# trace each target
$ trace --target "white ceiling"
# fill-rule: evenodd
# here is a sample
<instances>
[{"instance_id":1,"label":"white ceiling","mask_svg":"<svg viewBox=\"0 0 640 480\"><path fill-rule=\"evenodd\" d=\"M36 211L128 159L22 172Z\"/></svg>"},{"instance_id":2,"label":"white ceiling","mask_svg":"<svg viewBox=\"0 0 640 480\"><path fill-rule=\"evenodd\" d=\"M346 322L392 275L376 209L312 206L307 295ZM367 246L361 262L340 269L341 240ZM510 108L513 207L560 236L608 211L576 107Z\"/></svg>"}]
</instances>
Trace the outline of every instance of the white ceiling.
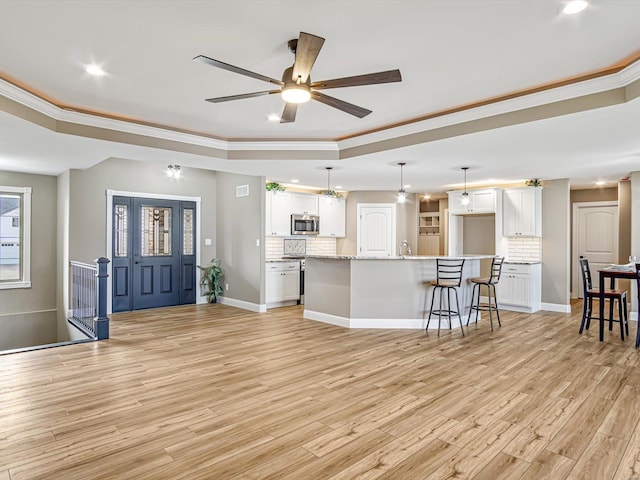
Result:
<instances>
[{"instance_id":1,"label":"white ceiling","mask_svg":"<svg viewBox=\"0 0 640 480\"><path fill-rule=\"evenodd\" d=\"M558 14L563 0L505 0L288 1L23 1L3 1L1 5L0 70L5 77L60 104L227 139L332 140L486 99L596 71L623 61L640 50L640 0L593 0L585 12L571 17ZM70 168L85 168L111 156L157 162L259 175L285 182L297 177L301 184L318 187L326 186L325 166L335 166L331 182L348 190L389 190L399 188L399 161L407 162L404 181L412 185L409 191L434 192L450 188L462 180L461 166L469 165L469 184L490 179L510 181L532 178L571 178L573 185L586 187L598 178L614 182L640 167L640 137L635 126L640 124L640 99L623 104L341 160L233 161L165 151L55 133L0 111L0 169L55 174ZM282 111L283 101L274 95L220 104L205 103L205 98L271 89L269 84L191 61L198 53L276 78L294 61L285 44L301 30L327 38L312 72L313 81L399 68L403 77L402 83L337 89L325 92L374 111L362 120L316 102L301 105L294 125L267 122L267 114ZM99 63L109 74L103 78L91 77L83 71L84 64Z\"/></svg>"}]
</instances>

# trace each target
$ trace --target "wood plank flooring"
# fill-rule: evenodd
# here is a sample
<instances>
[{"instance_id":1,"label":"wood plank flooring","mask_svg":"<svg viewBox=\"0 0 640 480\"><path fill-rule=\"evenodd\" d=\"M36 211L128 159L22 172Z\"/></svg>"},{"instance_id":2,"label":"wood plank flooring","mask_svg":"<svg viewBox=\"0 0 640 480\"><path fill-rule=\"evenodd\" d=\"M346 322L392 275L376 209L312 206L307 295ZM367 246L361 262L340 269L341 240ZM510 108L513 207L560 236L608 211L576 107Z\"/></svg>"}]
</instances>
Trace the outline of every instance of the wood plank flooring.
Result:
<instances>
[{"instance_id":1,"label":"wood plank flooring","mask_svg":"<svg viewBox=\"0 0 640 480\"><path fill-rule=\"evenodd\" d=\"M412 330L350 330L302 319L301 307L289 307L256 314L218 304L153 310L113 315L109 341L0 356L0 480L45 479L169 479L292 480L557 479L640 480L640 352L633 348L633 338L622 342L617 331L607 332L604 343L597 342L597 325L579 336L579 305L574 305L574 315L543 312L531 315L503 312L503 326L491 332L485 320L469 328L465 338L456 329L440 335Z\"/></svg>"}]
</instances>

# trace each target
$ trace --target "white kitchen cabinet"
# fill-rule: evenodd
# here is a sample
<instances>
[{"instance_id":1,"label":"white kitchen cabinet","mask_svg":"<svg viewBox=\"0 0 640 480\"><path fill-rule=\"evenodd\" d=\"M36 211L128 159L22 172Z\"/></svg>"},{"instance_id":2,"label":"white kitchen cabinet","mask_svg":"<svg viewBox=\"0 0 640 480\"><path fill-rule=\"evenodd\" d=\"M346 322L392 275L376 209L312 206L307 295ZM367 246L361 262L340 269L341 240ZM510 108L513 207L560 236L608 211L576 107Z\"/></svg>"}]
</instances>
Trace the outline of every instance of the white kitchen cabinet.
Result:
<instances>
[{"instance_id":1,"label":"white kitchen cabinet","mask_svg":"<svg viewBox=\"0 0 640 480\"><path fill-rule=\"evenodd\" d=\"M488 189L468 190L469 198L469 204L463 205L462 201L463 195L463 191L452 191L448 192L448 206L450 214L473 214L496 213L497 195L498 190L494 188Z\"/></svg>"},{"instance_id":2,"label":"white kitchen cabinet","mask_svg":"<svg viewBox=\"0 0 640 480\"><path fill-rule=\"evenodd\" d=\"M292 201L291 194L286 192L267 192L266 197L266 214L265 231L267 236L289 236L291 233L291 205Z\"/></svg>"},{"instance_id":3,"label":"white kitchen cabinet","mask_svg":"<svg viewBox=\"0 0 640 480\"><path fill-rule=\"evenodd\" d=\"M504 190L503 195L503 236L519 236L540 237L542 232L542 223L541 219L542 205L542 198L541 187L525 187L521 188L513 188Z\"/></svg>"},{"instance_id":4,"label":"white kitchen cabinet","mask_svg":"<svg viewBox=\"0 0 640 480\"><path fill-rule=\"evenodd\" d=\"M267 307L280 306L296 304L300 297L300 262L294 261L292 262L267 262L266 267L266 299Z\"/></svg>"},{"instance_id":5,"label":"white kitchen cabinet","mask_svg":"<svg viewBox=\"0 0 640 480\"><path fill-rule=\"evenodd\" d=\"M290 207L291 209L290 214L299 214L318 215L318 195L293 192L290 193L291 202Z\"/></svg>"},{"instance_id":6,"label":"white kitchen cabinet","mask_svg":"<svg viewBox=\"0 0 640 480\"><path fill-rule=\"evenodd\" d=\"M504 262L501 277L496 289L497 297L499 308L530 313L540 310L541 306L541 264L517 264Z\"/></svg>"},{"instance_id":7,"label":"white kitchen cabinet","mask_svg":"<svg viewBox=\"0 0 640 480\"><path fill-rule=\"evenodd\" d=\"M321 197L318 200L318 209L320 221L319 237L345 237L346 233L346 205L345 198L333 198L331 203L327 202L325 198Z\"/></svg>"}]
</instances>

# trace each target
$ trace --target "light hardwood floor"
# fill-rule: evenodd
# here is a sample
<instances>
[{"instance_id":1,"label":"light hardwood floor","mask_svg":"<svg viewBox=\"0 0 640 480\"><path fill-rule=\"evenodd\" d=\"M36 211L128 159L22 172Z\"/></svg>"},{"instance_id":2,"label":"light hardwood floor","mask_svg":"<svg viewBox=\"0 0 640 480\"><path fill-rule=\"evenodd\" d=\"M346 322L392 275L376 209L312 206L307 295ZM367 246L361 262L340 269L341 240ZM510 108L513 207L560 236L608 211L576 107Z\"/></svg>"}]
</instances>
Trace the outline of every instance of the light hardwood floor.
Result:
<instances>
[{"instance_id":1,"label":"light hardwood floor","mask_svg":"<svg viewBox=\"0 0 640 480\"><path fill-rule=\"evenodd\" d=\"M464 339L459 330L445 331L441 337L414 330L349 330L302 319L300 307L287 307L259 315L222 305L199 305L113 315L109 341L0 356L0 479L235 479L239 480L392 479L620 479L640 479L640 355L630 338L622 343L615 328L601 345L597 340L597 325L580 337L577 304L573 316L546 312L530 315L503 312L503 327L492 333L485 321L470 329Z\"/></svg>"}]
</instances>

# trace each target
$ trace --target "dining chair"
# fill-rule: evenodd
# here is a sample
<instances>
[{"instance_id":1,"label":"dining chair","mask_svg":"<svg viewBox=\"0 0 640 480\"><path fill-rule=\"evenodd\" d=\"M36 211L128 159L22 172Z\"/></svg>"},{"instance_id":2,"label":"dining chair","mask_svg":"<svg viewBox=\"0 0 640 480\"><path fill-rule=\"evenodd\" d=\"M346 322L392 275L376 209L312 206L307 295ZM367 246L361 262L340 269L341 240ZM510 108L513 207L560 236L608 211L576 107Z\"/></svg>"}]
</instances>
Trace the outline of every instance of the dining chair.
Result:
<instances>
[{"instance_id":1,"label":"dining chair","mask_svg":"<svg viewBox=\"0 0 640 480\"><path fill-rule=\"evenodd\" d=\"M627 290L605 289L605 300L610 301L609 310L609 330L612 330L612 326L613 322L620 322L621 339L624 340L624 334L629 335L627 307ZM592 279L588 260L581 256L579 260L583 283L583 309L581 323L579 333L582 334L584 329L589 329L590 321L599 317L593 317L593 298L599 299L599 290L592 287ZM614 319L614 305L617 300L618 304L618 320Z\"/></svg>"}]
</instances>

